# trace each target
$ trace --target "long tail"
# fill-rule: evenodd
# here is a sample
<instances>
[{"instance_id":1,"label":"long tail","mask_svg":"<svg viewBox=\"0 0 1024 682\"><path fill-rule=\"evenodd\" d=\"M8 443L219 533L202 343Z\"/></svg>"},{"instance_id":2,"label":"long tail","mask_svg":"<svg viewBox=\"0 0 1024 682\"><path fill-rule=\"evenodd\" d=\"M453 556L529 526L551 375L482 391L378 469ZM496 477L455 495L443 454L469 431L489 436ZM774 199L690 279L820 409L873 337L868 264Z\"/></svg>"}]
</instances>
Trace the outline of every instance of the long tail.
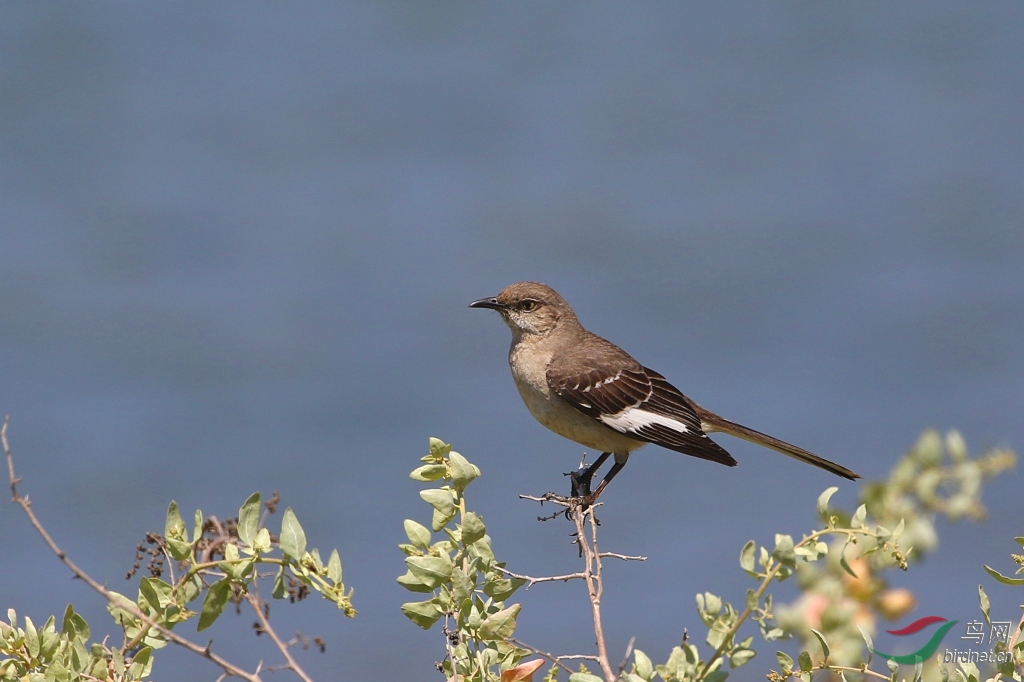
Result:
<instances>
[{"instance_id":1,"label":"long tail","mask_svg":"<svg viewBox=\"0 0 1024 682\"><path fill-rule=\"evenodd\" d=\"M765 434L725 419L703 408L696 405L702 428L705 432L722 432L777 451L792 458L815 466L847 479L852 480L859 479L860 475L840 465L825 459L803 449Z\"/></svg>"}]
</instances>

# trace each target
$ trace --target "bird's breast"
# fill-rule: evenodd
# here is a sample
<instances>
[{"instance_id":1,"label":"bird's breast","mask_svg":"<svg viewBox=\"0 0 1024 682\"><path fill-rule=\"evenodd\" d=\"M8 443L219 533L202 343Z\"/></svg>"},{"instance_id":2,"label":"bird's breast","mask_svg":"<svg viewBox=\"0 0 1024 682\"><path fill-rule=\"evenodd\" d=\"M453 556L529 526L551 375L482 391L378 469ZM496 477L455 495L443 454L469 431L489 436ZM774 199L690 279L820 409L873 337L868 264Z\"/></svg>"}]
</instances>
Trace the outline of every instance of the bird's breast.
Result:
<instances>
[{"instance_id":1,"label":"bird's breast","mask_svg":"<svg viewBox=\"0 0 1024 682\"><path fill-rule=\"evenodd\" d=\"M611 452L629 452L644 444L616 431L579 411L551 390L547 380L547 371L552 355L539 348L531 348L519 342L510 349L509 362L515 384L523 401L534 418L553 432L595 450Z\"/></svg>"}]
</instances>

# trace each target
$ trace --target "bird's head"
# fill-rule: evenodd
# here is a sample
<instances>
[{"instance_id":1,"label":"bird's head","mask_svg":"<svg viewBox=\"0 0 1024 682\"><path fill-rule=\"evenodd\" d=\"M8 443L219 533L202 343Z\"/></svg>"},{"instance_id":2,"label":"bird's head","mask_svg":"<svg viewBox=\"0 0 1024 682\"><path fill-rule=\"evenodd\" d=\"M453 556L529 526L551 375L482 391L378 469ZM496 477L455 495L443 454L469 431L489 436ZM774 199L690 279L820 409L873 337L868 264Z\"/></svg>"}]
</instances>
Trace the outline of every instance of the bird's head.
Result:
<instances>
[{"instance_id":1,"label":"bird's head","mask_svg":"<svg viewBox=\"0 0 1024 682\"><path fill-rule=\"evenodd\" d=\"M473 308L487 308L497 310L515 334L530 335L546 335L570 320L575 321L575 315L570 307L560 295L547 285L534 282L518 282L508 286L496 296L477 300L469 305Z\"/></svg>"}]
</instances>

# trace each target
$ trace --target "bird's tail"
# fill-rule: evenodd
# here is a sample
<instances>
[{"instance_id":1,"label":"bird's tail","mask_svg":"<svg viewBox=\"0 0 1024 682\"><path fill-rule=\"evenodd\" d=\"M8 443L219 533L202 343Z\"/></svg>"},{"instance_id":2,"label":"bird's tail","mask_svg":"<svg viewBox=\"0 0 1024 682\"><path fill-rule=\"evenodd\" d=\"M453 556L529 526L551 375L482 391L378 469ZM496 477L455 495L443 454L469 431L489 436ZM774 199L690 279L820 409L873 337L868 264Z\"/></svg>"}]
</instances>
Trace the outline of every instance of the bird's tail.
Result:
<instances>
[{"instance_id":1,"label":"bird's tail","mask_svg":"<svg viewBox=\"0 0 1024 682\"><path fill-rule=\"evenodd\" d=\"M858 474L840 465L825 459L803 449L768 435L733 422L723 418L702 408L698 407L698 415L701 420L701 426L705 432L722 432L777 451L795 459L823 469L841 477L851 480L861 478Z\"/></svg>"}]
</instances>

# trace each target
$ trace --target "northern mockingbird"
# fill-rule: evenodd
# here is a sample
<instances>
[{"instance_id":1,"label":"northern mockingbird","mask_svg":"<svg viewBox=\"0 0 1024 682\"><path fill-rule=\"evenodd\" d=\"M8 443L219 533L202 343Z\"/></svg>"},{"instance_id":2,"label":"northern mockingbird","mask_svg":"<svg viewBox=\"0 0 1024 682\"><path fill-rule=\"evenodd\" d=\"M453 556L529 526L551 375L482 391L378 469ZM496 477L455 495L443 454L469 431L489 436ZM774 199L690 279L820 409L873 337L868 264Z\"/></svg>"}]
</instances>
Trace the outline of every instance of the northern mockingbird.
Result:
<instances>
[{"instance_id":1,"label":"northern mockingbird","mask_svg":"<svg viewBox=\"0 0 1024 682\"><path fill-rule=\"evenodd\" d=\"M705 434L719 431L756 443L853 481L860 476L846 468L793 445L728 420L702 408L669 383L663 376L643 366L619 347L583 328L569 304L549 286L532 282L519 282L508 286L496 296L471 302L470 307L497 310L512 332L509 362L515 384L530 413L543 425L562 436L602 453L594 463L573 475L573 494L595 499L625 465L631 452L650 442L684 454L730 466L738 464L730 454ZM590 483L595 472L613 454L615 462L591 496Z\"/></svg>"}]
</instances>

